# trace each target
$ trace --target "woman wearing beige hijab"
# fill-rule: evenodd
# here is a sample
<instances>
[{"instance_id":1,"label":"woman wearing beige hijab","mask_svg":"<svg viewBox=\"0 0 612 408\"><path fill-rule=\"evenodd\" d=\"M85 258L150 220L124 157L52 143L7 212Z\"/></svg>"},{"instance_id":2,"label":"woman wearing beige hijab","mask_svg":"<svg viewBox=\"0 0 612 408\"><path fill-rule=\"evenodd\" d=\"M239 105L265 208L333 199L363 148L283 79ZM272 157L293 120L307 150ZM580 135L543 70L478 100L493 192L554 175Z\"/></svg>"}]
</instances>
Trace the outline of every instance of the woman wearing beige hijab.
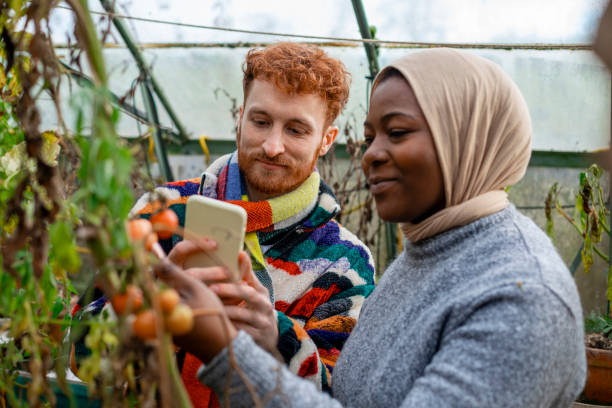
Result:
<instances>
[{"instance_id":1,"label":"woman wearing beige hijab","mask_svg":"<svg viewBox=\"0 0 612 408\"><path fill-rule=\"evenodd\" d=\"M291 374L242 332L224 331L223 319L198 317L193 332L176 341L208 364L199 371L199 379L235 406L251 406L263 401L267 406L456 407L568 407L581 390L586 376L581 304L572 278L546 235L508 202L504 189L520 180L529 162L531 129L527 107L517 87L497 65L471 54L445 49L416 52L389 65L376 77L364 130L367 147L362 164L377 205L377 210L382 219L401 223L407 240L403 251L387 270L376 289L364 304L359 321L346 343L334 370L332 386L334 399L316 391L313 385ZM219 300L201 284L185 276L169 265L159 273L177 288L190 306L222 309ZM230 349L241 368L239 373L231 368Z\"/></svg>"}]
</instances>

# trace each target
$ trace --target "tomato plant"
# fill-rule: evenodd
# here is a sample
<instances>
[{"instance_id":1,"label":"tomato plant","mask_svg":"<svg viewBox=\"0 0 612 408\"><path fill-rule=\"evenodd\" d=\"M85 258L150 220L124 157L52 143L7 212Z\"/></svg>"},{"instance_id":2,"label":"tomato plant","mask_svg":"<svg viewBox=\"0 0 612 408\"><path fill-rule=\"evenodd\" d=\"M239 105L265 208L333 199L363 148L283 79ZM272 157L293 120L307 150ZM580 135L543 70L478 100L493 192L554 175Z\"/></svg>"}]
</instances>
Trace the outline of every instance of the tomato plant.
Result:
<instances>
[{"instance_id":1,"label":"tomato plant","mask_svg":"<svg viewBox=\"0 0 612 408\"><path fill-rule=\"evenodd\" d=\"M115 130L119 111L110 103L107 74L96 30L84 0L67 0L66 4L74 11L77 45L92 77L93 89L79 93L74 107L76 120L72 132L63 121L58 92L63 74L51 41L49 14L56 3L17 0L3 3L0 25L0 188L0 331L9 340L0 344L0 401L13 407L55 405L56 401L49 373L54 370L58 385L65 394L71 395L66 380L67 363L73 354L73 367L86 383L91 397L101 399L105 405L152 406L160 399L164 406L189 404L176 369L170 335L163 330L162 312L157 298L160 289L149 271L156 259L147 252L158 239L149 222L126 222L134 201L130 179L134 165L132 148L118 137ZM71 319L75 289L70 277L83 270L110 299L117 316L108 307L95 317L80 309ZM36 99L42 94L49 96L57 108L58 128L52 131L39 129L41 121ZM30 379L24 396L15 392L19 371L27 371ZM77 358L70 341L81 337L88 354ZM163 234L176 229L166 212L161 221ZM146 339L157 338L153 342L139 340L134 334ZM129 237L134 235L140 236L135 242Z\"/></svg>"}]
</instances>

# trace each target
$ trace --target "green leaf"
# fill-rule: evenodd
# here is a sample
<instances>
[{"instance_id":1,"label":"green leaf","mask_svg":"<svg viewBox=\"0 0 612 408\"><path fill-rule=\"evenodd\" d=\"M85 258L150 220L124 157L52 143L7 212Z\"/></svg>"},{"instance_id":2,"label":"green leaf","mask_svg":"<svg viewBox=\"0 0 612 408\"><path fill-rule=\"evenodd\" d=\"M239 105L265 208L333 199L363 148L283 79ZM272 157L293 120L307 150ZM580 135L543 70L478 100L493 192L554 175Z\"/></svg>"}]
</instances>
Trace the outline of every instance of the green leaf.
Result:
<instances>
[{"instance_id":1,"label":"green leaf","mask_svg":"<svg viewBox=\"0 0 612 408\"><path fill-rule=\"evenodd\" d=\"M63 300L61 297L57 297L53 305L52 312L52 316L53 318L57 318L64 308Z\"/></svg>"},{"instance_id":2,"label":"green leaf","mask_svg":"<svg viewBox=\"0 0 612 408\"><path fill-rule=\"evenodd\" d=\"M612 302L612 266L611 266L608 271L608 280L606 296L607 294L607 300L610 302Z\"/></svg>"},{"instance_id":3,"label":"green leaf","mask_svg":"<svg viewBox=\"0 0 612 408\"><path fill-rule=\"evenodd\" d=\"M581 255L585 273L588 273L593 263L592 254L592 243L590 234L586 234L584 241L584 246L581 252Z\"/></svg>"},{"instance_id":4,"label":"green leaf","mask_svg":"<svg viewBox=\"0 0 612 408\"><path fill-rule=\"evenodd\" d=\"M70 273L73 273L79 270L81 266L81 260L77 252L74 238L71 227L66 223L62 221L59 221L51 226L49 233L54 257L59 267L63 268Z\"/></svg>"}]
</instances>

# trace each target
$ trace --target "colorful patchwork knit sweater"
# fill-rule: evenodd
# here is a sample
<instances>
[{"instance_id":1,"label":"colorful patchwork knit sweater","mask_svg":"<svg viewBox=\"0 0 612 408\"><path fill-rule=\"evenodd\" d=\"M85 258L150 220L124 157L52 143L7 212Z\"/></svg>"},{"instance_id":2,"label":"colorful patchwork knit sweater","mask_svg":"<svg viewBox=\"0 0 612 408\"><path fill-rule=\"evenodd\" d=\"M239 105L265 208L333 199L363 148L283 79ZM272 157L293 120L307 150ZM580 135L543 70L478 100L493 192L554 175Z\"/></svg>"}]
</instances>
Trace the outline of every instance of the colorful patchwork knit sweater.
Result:
<instances>
[{"instance_id":1,"label":"colorful patchwork knit sweater","mask_svg":"<svg viewBox=\"0 0 612 408\"><path fill-rule=\"evenodd\" d=\"M222 157L215 161L200 178L169 183L155 190L167 196L169 206L179 216L180 226L184 225L186 200L192 195L199 194L232 202L244 207L248 214L246 243L253 261L254 271L260 280L268 289L277 311L279 334L278 350L291 371L314 382L319 389L328 390L330 386L330 375L344 343L356 323L364 300L374 289L374 267L370 251L357 237L333 220L340 208L332 192L316 172L300 187L289 195L255 203L247 201L244 182L238 169L236 153ZM195 375L201 363L188 354L182 366L182 376L195 405L202 406L205 393L196 389L201 385ZM153 209L146 194L136 204L133 211L147 218ZM182 238L175 236L160 243L167 252ZM308 191L314 187L311 204Z\"/></svg>"}]
</instances>

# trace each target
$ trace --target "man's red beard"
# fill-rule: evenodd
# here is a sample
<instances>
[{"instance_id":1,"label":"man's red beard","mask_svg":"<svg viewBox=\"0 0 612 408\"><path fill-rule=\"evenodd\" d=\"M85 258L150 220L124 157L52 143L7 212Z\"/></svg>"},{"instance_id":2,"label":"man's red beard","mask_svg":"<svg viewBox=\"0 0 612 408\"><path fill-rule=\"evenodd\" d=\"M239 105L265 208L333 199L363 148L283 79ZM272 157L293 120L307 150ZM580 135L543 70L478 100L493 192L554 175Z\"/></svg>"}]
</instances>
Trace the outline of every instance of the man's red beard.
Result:
<instances>
[{"instance_id":1,"label":"man's red beard","mask_svg":"<svg viewBox=\"0 0 612 408\"><path fill-rule=\"evenodd\" d=\"M238 163L241 171L250 187L266 195L278 196L289 192L293 190L303 183L310 175L314 169L319 155L320 147L316 149L310 161L306 163L294 161L282 155L272 158L268 157L262 149L258 149L249 153L244 152L240 147L240 143L238 143ZM263 169L261 165L256 164L257 159L268 163L283 166L283 169L271 170Z\"/></svg>"}]
</instances>

